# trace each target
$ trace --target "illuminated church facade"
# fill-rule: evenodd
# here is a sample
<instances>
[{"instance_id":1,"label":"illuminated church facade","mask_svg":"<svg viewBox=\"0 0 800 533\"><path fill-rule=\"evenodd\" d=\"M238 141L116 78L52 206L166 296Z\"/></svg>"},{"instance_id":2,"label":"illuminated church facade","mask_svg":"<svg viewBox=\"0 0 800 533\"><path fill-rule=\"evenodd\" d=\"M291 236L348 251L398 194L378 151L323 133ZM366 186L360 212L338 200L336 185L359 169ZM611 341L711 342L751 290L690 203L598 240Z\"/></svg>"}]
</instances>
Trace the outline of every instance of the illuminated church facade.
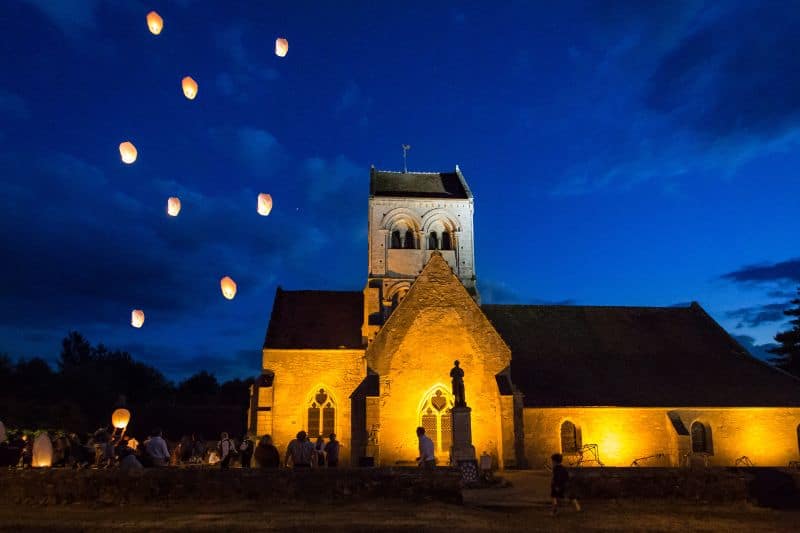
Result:
<instances>
[{"instance_id":1,"label":"illuminated church facade","mask_svg":"<svg viewBox=\"0 0 800 533\"><path fill-rule=\"evenodd\" d=\"M335 432L343 447L343 464L408 465L418 456L415 428L422 425L434 441L439 464L446 464L452 436L450 369L457 358L463 367L467 406L471 407L473 443L478 454L489 453L498 467L542 467L553 452L564 452L567 463L585 466L679 466L688 464L782 466L800 460L800 381L752 357L696 303L683 307L640 307L533 305L481 305L476 282L472 194L458 166L453 172L427 173L371 170L368 209L368 276L362 291L277 290L262 352L262 373L251 393L250 430L257 435L270 434L281 449L302 429L313 438Z\"/></svg>"}]
</instances>

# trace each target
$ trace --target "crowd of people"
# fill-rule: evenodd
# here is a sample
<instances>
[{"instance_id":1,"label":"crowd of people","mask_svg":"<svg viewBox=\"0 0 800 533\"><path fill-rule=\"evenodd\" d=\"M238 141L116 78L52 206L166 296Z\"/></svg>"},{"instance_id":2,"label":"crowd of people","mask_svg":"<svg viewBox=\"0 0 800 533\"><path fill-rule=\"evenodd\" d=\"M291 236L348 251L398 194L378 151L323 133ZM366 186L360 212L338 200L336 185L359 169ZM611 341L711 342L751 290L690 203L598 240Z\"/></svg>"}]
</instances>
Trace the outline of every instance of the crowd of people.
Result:
<instances>
[{"instance_id":1,"label":"crowd of people","mask_svg":"<svg viewBox=\"0 0 800 533\"><path fill-rule=\"evenodd\" d=\"M238 441L223 432L216 444L207 442L201 435L186 435L171 445L163 436L161 429L154 429L142 442L127 434L117 435L112 429L102 428L82 438L76 433L48 434L53 448L52 467L83 468L117 468L128 470L186 465L210 465L225 469L237 466L244 468L279 468L283 466L295 468L329 467L334 468L338 466L340 445L333 433L329 434L327 443L320 435L315 443L311 442L304 431L299 432L296 438L289 443L284 460L269 435L262 436L256 444L251 435L245 434ZM34 434L19 432L0 444L0 455L3 459L4 466L23 468L31 467L33 462Z\"/></svg>"}]
</instances>

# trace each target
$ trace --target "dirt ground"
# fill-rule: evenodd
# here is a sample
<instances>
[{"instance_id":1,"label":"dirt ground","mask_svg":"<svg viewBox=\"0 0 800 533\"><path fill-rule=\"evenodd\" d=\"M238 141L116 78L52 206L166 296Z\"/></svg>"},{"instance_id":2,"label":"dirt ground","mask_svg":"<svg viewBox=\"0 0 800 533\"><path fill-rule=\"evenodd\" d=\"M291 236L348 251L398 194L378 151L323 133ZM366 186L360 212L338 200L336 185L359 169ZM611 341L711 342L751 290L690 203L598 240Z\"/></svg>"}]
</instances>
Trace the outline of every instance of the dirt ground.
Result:
<instances>
[{"instance_id":1,"label":"dirt ground","mask_svg":"<svg viewBox=\"0 0 800 533\"><path fill-rule=\"evenodd\" d=\"M800 512L765 509L743 504L711 505L687 502L661 501L585 501L581 513L567 507L556 517L550 516L547 498L547 477L545 473L507 473L513 487L465 491L465 503L461 506L432 502L415 504L393 500L363 502L339 505L284 505L268 508L246 502L232 505L206 506L199 509L192 505L100 507L78 505L41 507L27 506L0 506L0 531L203 531L226 532L264 530L287 531L361 531L373 533L393 531L413 532L556 531L798 531L800 527Z\"/></svg>"}]
</instances>

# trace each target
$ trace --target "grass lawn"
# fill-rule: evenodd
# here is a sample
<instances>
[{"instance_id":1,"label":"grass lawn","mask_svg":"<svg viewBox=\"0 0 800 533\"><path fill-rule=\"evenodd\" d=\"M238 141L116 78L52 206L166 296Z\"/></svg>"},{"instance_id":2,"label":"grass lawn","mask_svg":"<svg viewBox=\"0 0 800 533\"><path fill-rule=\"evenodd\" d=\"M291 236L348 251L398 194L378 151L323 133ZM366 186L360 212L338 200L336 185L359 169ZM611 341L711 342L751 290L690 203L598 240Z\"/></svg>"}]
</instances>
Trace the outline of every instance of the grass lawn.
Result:
<instances>
[{"instance_id":1,"label":"grass lawn","mask_svg":"<svg viewBox=\"0 0 800 533\"><path fill-rule=\"evenodd\" d=\"M800 512L780 511L753 507L745 504L705 505L682 502L646 501L586 501L580 514L569 507L556 517L551 517L546 502L514 506L466 504L462 506L433 503L414 504L392 500L333 505L280 505L270 509L247 503L196 508L192 505L97 507L77 504L60 506L0 506L0 531L204 531L223 532L265 530L296 531L361 531L373 533L387 531L432 531L453 533L464 531L789 531L797 531L800 526Z\"/></svg>"}]
</instances>

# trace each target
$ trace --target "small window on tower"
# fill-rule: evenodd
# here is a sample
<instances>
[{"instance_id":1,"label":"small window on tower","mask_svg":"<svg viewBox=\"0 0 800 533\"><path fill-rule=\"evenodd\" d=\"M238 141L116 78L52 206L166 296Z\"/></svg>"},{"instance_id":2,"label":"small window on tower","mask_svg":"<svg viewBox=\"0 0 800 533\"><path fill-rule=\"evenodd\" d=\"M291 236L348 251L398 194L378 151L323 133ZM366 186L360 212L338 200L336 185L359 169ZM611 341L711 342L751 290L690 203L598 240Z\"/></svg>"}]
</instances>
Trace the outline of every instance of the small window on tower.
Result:
<instances>
[{"instance_id":1,"label":"small window on tower","mask_svg":"<svg viewBox=\"0 0 800 533\"><path fill-rule=\"evenodd\" d=\"M393 231L391 235L391 239L390 248L394 249L398 249L402 248L401 243L400 235L400 231L396 230L394 231Z\"/></svg>"},{"instance_id":2,"label":"small window on tower","mask_svg":"<svg viewBox=\"0 0 800 533\"><path fill-rule=\"evenodd\" d=\"M432 231L429 235L429 247L428 245L429 250L439 250L439 240L438 236L436 232Z\"/></svg>"},{"instance_id":3,"label":"small window on tower","mask_svg":"<svg viewBox=\"0 0 800 533\"><path fill-rule=\"evenodd\" d=\"M446 231L442 233L442 238L441 249L444 250L450 250L452 249L452 245L450 232Z\"/></svg>"},{"instance_id":4,"label":"small window on tower","mask_svg":"<svg viewBox=\"0 0 800 533\"><path fill-rule=\"evenodd\" d=\"M405 232L405 237L404 248L409 249L415 249L417 248L415 240L414 232L410 229Z\"/></svg>"}]
</instances>

